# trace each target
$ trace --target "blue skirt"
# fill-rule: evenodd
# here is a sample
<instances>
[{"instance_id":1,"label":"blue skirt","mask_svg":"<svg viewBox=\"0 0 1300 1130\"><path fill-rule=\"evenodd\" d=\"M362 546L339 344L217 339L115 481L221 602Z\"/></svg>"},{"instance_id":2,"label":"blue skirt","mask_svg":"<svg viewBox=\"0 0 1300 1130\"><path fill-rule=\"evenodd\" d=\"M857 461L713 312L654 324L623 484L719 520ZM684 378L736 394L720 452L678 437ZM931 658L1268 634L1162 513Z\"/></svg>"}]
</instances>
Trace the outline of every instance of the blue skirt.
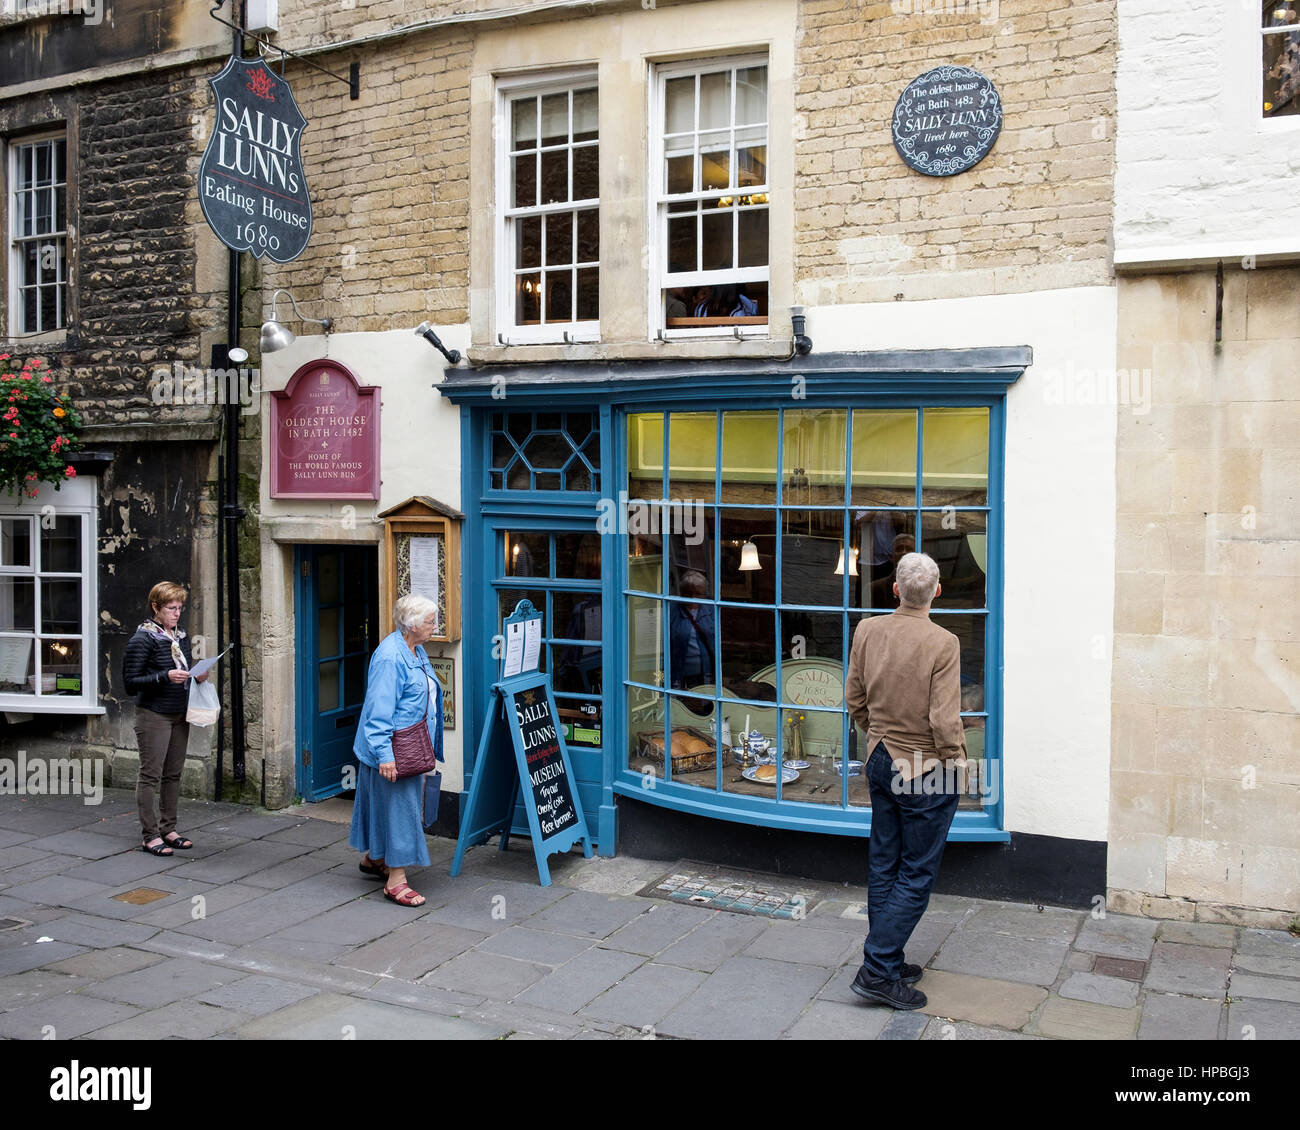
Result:
<instances>
[{"instance_id":1,"label":"blue skirt","mask_svg":"<svg viewBox=\"0 0 1300 1130\"><path fill-rule=\"evenodd\" d=\"M430 860L422 824L423 776L417 775L393 782L386 781L375 768L362 763L358 767L358 776L349 839L350 846L391 867L428 866Z\"/></svg>"}]
</instances>

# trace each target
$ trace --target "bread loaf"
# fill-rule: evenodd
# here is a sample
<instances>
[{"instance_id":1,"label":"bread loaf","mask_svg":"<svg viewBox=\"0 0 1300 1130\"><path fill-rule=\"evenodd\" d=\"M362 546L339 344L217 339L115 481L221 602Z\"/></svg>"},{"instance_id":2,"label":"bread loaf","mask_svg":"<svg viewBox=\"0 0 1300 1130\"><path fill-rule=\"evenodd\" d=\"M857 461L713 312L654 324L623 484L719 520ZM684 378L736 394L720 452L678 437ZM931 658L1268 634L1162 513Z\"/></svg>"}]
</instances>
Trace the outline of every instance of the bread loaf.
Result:
<instances>
[{"instance_id":1,"label":"bread loaf","mask_svg":"<svg viewBox=\"0 0 1300 1130\"><path fill-rule=\"evenodd\" d=\"M755 779L764 781L775 780L777 769L775 765L764 765L756 768L754 772Z\"/></svg>"}]
</instances>

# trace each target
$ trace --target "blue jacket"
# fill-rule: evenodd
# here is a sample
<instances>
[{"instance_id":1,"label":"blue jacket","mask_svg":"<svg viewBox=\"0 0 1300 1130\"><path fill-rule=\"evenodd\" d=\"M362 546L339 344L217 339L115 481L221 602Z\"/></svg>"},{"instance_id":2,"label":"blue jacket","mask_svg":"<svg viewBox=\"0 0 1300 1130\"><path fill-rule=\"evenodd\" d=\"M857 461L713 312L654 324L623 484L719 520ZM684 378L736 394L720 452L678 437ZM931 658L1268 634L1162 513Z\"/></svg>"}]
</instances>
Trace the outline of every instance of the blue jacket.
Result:
<instances>
[{"instance_id":1,"label":"blue jacket","mask_svg":"<svg viewBox=\"0 0 1300 1130\"><path fill-rule=\"evenodd\" d=\"M352 750L359 761L374 768L394 760L391 745L392 733L418 721L426 703L426 678L432 678L437 693L430 692L427 701L427 724L437 760L443 761L443 719L441 686L431 670L423 647L417 647L413 656L399 632L394 631L379 644L370 660L366 695Z\"/></svg>"}]
</instances>

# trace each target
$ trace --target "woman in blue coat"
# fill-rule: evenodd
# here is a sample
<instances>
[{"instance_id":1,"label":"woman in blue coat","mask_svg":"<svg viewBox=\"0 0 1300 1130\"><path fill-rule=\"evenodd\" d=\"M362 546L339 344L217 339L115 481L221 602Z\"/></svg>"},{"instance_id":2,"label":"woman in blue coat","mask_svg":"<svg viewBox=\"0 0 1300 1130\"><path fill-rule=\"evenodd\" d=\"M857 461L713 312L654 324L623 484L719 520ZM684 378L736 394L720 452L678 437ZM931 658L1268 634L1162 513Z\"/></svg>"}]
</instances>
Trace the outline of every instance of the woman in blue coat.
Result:
<instances>
[{"instance_id":1,"label":"woman in blue coat","mask_svg":"<svg viewBox=\"0 0 1300 1130\"><path fill-rule=\"evenodd\" d=\"M408 594L397 601L392 617L397 629L381 642L370 659L367 689L353 750L360 763L349 844L364 854L359 866L362 872L385 880L385 897L399 905L413 907L424 904L425 898L406 884L406 866L427 866L430 862L422 824L423 776L417 775L397 781L392 742L393 732L425 719L437 759L443 761L443 722L441 686L431 670L423 645L437 631L437 607L430 599Z\"/></svg>"}]
</instances>

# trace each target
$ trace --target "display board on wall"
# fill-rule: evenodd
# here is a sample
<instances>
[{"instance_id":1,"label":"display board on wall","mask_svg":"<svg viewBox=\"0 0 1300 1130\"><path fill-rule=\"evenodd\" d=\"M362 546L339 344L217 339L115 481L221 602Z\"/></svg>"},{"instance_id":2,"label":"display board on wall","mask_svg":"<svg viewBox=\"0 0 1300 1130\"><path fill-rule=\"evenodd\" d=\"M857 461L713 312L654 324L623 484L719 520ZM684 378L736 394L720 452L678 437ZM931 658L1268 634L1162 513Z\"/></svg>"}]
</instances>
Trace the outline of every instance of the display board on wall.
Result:
<instances>
[{"instance_id":1,"label":"display board on wall","mask_svg":"<svg viewBox=\"0 0 1300 1130\"><path fill-rule=\"evenodd\" d=\"M385 522L385 561L381 599L387 618L397 598L409 594L421 595L433 601L438 609L438 631L432 638L432 642L454 642L460 638L460 560L459 537L463 514L434 499L424 496L415 496L377 515Z\"/></svg>"},{"instance_id":2,"label":"display board on wall","mask_svg":"<svg viewBox=\"0 0 1300 1130\"><path fill-rule=\"evenodd\" d=\"M361 386L353 373L339 362L326 359L310 361L295 371L284 390L271 393L271 498L373 500L379 497L380 455L379 399L377 386Z\"/></svg>"}]
</instances>

